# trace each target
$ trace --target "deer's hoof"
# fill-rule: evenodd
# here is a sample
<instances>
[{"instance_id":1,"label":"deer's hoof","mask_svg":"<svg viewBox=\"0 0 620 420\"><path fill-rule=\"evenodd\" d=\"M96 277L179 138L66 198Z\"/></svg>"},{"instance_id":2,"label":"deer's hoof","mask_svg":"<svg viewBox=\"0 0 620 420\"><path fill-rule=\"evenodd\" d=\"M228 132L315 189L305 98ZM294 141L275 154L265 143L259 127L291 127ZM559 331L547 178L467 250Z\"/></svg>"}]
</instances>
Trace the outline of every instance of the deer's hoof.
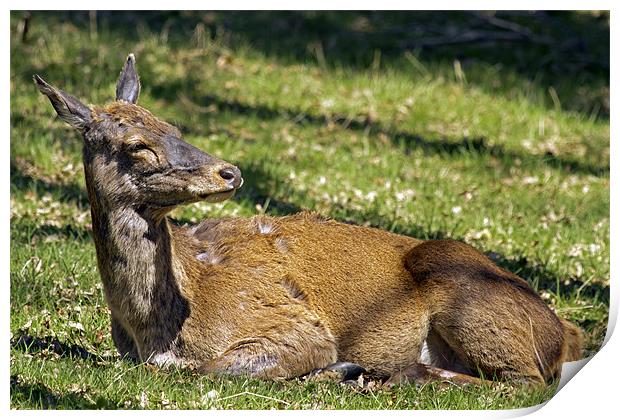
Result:
<instances>
[{"instance_id":1,"label":"deer's hoof","mask_svg":"<svg viewBox=\"0 0 620 420\"><path fill-rule=\"evenodd\" d=\"M307 376L308 379L315 380L321 380L326 379L341 382L354 381L358 379L360 375L366 373L365 369L359 365L347 362L335 362L323 368L312 370Z\"/></svg>"}]
</instances>

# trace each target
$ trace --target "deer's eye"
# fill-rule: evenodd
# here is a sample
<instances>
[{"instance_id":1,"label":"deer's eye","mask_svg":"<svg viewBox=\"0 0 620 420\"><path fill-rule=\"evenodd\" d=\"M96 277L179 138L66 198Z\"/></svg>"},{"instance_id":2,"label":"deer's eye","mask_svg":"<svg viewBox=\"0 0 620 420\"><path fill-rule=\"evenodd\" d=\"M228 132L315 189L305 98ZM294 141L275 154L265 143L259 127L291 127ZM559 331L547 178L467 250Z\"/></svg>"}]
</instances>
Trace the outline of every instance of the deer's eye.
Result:
<instances>
[{"instance_id":1,"label":"deer's eye","mask_svg":"<svg viewBox=\"0 0 620 420\"><path fill-rule=\"evenodd\" d=\"M139 151L146 150L150 149L148 145L144 143L132 143L126 147L126 150L131 153L137 152Z\"/></svg>"},{"instance_id":2,"label":"deer's eye","mask_svg":"<svg viewBox=\"0 0 620 420\"><path fill-rule=\"evenodd\" d=\"M126 151L133 156L137 158L159 161L157 154L150 146L144 143L135 143L127 146Z\"/></svg>"}]
</instances>

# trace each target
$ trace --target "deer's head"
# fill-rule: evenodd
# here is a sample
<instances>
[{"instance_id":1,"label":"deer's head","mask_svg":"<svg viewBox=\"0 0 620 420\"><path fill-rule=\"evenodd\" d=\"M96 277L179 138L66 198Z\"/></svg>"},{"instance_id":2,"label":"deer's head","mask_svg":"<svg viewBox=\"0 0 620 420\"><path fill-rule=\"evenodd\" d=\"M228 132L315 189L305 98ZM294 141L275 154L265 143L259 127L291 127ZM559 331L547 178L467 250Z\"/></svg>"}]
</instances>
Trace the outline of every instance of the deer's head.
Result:
<instances>
[{"instance_id":1,"label":"deer's head","mask_svg":"<svg viewBox=\"0 0 620 420\"><path fill-rule=\"evenodd\" d=\"M115 101L103 107L89 108L74 97L45 82L40 76L35 75L34 80L39 90L49 98L59 117L82 133L84 140L84 163L88 182L93 184L99 200L117 205L128 205L152 210L157 212L166 211L178 205L204 200L214 202L229 199L243 182L238 168L200 150L181 139L181 134L177 128L156 118L147 110L137 105L140 87L134 56L129 54L117 83Z\"/></svg>"}]
</instances>

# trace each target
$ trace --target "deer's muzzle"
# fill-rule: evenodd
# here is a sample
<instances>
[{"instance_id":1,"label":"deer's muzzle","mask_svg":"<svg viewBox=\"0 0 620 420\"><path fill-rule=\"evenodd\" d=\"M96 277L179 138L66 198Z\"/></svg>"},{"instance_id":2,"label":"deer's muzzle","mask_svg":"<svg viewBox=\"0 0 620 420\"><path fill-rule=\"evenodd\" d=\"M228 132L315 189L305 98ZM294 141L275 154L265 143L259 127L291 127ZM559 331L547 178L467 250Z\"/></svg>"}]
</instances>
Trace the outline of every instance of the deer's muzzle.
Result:
<instances>
[{"instance_id":1,"label":"deer's muzzle","mask_svg":"<svg viewBox=\"0 0 620 420\"><path fill-rule=\"evenodd\" d=\"M191 185L189 189L201 198L209 198L217 200L219 196L229 198L235 190L243 185L243 180L240 170L235 166L208 154L177 137L167 135L164 140L164 145L168 162L172 170L184 172L194 179L189 179Z\"/></svg>"}]
</instances>

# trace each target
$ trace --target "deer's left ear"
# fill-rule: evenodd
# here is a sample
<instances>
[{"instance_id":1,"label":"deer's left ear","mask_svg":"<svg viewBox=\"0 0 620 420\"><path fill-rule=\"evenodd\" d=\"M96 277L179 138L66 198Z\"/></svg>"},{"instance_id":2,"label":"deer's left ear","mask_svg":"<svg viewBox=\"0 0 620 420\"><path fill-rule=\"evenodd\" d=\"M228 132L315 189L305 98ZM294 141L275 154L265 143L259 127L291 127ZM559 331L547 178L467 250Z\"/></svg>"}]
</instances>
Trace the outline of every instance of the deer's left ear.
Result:
<instances>
[{"instance_id":1,"label":"deer's left ear","mask_svg":"<svg viewBox=\"0 0 620 420\"><path fill-rule=\"evenodd\" d=\"M123 100L133 104L137 103L140 91L140 82L135 63L135 58L133 54L129 54L120 75L116 88L116 100Z\"/></svg>"},{"instance_id":2,"label":"deer's left ear","mask_svg":"<svg viewBox=\"0 0 620 420\"><path fill-rule=\"evenodd\" d=\"M71 95L58 89L44 81L40 76L34 74L33 79L38 89L49 98L59 117L78 130L83 130L91 120L91 112L90 108Z\"/></svg>"}]
</instances>

